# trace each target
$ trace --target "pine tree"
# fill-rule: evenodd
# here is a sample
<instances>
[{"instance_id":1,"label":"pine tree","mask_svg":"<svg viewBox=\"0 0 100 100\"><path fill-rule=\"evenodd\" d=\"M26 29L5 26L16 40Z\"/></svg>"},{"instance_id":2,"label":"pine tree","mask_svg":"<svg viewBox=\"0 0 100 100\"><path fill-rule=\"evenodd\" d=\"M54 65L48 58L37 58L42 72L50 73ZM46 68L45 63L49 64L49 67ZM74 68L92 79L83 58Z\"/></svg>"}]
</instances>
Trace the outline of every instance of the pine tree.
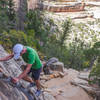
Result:
<instances>
[{"instance_id":1,"label":"pine tree","mask_svg":"<svg viewBox=\"0 0 100 100\"><path fill-rule=\"evenodd\" d=\"M8 0L8 2L7 6L8 6L7 10L7 14L9 22L9 29L15 29L16 28L15 24L16 26L16 17L15 6L13 0Z\"/></svg>"},{"instance_id":2,"label":"pine tree","mask_svg":"<svg viewBox=\"0 0 100 100\"><path fill-rule=\"evenodd\" d=\"M14 5L13 0L0 0L0 33L4 31L8 31L10 29L16 28L14 27L15 25L15 16Z\"/></svg>"},{"instance_id":3,"label":"pine tree","mask_svg":"<svg viewBox=\"0 0 100 100\"><path fill-rule=\"evenodd\" d=\"M8 24L8 20L7 11L7 2L8 4L7 0L0 0L0 32L4 31L2 30L7 30L8 29L8 25L7 27Z\"/></svg>"},{"instance_id":4,"label":"pine tree","mask_svg":"<svg viewBox=\"0 0 100 100\"><path fill-rule=\"evenodd\" d=\"M13 0L8 0L8 10L7 14L9 18L10 22L11 21L15 20L15 15L16 17L14 7L15 6Z\"/></svg>"},{"instance_id":5,"label":"pine tree","mask_svg":"<svg viewBox=\"0 0 100 100\"><path fill-rule=\"evenodd\" d=\"M6 8L7 2L7 0L0 0L0 9L2 9Z\"/></svg>"}]
</instances>

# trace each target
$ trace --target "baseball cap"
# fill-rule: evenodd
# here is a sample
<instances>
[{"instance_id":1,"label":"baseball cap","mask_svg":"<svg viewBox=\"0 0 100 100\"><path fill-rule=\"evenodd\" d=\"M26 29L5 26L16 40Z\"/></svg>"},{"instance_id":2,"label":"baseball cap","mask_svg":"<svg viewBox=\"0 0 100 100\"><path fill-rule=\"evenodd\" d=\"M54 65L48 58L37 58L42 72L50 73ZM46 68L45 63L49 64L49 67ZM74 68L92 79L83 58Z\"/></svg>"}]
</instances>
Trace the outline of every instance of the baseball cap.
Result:
<instances>
[{"instance_id":1,"label":"baseball cap","mask_svg":"<svg viewBox=\"0 0 100 100\"><path fill-rule=\"evenodd\" d=\"M15 60L19 59L20 55L20 54L22 51L24 46L21 44L16 44L13 48L14 58Z\"/></svg>"}]
</instances>

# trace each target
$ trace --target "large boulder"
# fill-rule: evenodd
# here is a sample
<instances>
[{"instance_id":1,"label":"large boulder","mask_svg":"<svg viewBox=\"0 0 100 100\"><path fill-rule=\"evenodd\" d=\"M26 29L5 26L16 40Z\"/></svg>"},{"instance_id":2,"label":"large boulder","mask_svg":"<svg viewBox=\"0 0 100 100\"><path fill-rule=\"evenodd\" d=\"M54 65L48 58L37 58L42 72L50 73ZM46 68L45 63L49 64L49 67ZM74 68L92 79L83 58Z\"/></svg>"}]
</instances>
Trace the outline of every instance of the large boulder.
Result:
<instances>
[{"instance_id":1,"label":"large boulder","mask_svg":"<svg viewBox=\"0 0 100 100\"><path fill-rule=\"evenodd\" d=\"M54 57L50 58L46 63L46 66L49 66L53 63L58 62L58 59Z\"/></svg>"},{"instance_id":2,"label":"large boulder","mask_svg":"<svg viewBox=\"0 0 100 100\"><path fill-rule=\"evenodd\" d=\"M52 70L64 72L64 64L61 62L54 62L56 63L52 63L50 67Z\"/></svg>"},{"instance_id":3,"label":"large boulder","mask_svg":"<svg viewBox=\"0 0 100 100\"><path fill-rule=\"evenodd\" d=\"M53 57L49 59L46 63L46 68L50 67L51 70L56 71L64 72L64 64L57 59L56 57Z\"/></svg>"}]
</instances>

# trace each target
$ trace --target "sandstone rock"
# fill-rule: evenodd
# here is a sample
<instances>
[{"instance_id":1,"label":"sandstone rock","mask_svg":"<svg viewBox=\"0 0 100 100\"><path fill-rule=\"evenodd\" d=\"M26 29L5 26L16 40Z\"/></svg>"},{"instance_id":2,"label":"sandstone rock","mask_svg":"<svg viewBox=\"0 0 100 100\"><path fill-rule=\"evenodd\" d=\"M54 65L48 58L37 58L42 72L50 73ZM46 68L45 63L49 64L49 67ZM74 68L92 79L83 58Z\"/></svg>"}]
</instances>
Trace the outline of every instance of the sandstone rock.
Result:
<instances>
[{"instance_id":1,"label":"sandstone rock","mask_svg":"<svg viewBox=\"0 0 100 100\"><path fill-rule=\"evenodd\" d=\"M71 81L71 84L78 86L84 89L87 93L92 95L95 96L95 97L100 95L100 89L98 88L93 88L93 87L82 84L74 82L75 81Z\"/></svg>"},{"instance_id":2,"label":"sandstone rock","mask_svg":"<svg viewBox=\"0 0 100 100\"><path fill-rule=\"evenodd\" d=\"M39 0L28 0L28 9L34 9L38 7Z\"/></svg>"},{"instance_id":3,"label":"sandstone rock","mask_svg":"<svg viewBox=\"0 0 100 100\"><path fill-rule=\"evenodd\" d=\"M53 72L51 70L55 71L59 71L64 72L64 65L61 61L60 63L57 58L53 57L54 58L50 58L44 65L43 70L46 75L48 74L52 74Z\"/></svg>"},{"instance_id":4,"label":"sandstone rock","mask_svg":"<svg viewBox=\"0 0 100 100\"><path fill-rule=\"evenodd\" d=\"M11 86L8 84L0 80L0 100L28 100L28 98L20 91L16 88Z\"/></svg>"},{"instance_id":5,"label":"sandstone rock","mask_svg":"<svg viewBox=\"0 0 100 100\"><path fill-rule=\"evenodd\" d=\"M61 78L64 77L64 73L60 72L59 73L59 74Z\"/></svg>"},{"instance_id":6,"label":"sandstone rock","mask_svg":"<svg viewBox=\"0 0 100 100\"><path fill-rule=\"evenodd\" d=\"M64 64L61 62L55 62L57 63L52 63L50 67L51 69L55 71L59 71L64 72Z\"/></svg>"},{"instance_id":7,"label":"sandstone rock","mask_svg":"<svg viewBox=\"0 0 100 100\"><path fill-rule=\"evenodd\" d=\"M20 59L15 62L21 67L22 65L26 65L26 64L23 60L21 56Z\"/></svg>"},{"instance_id":8,"label":"sandstone rock","mask_svg":"<svg viewBox=\"0 0 100 100\"><path fill-rule=\"evenodd\" d=\"M89 85L88 82L89 78L88 80L89 72L86 73L86 72L83 73L79 73L77 77L78 78L76 78L72 80L71 79L71 84L77 86L78 86L84 89L88 94L93 96L93 97L97 99L95 100L99 100L100 98L100 88L98 87L94 87Z\"/></svg>"},{"instance_id":9,"label":"sandstone rock","mask_svg":"<svg viewBox=\"0 0 100 100\"><path fill-rule=\"evenodd\" d=\"M50 93L44 92L44 98L46 98L46 100L57 100L53 97L51 96L53 95L48 94Z\"/></svg>"},{"instance_id":10,"label":"sandstone rock","mask_svg":"<svg viewBox=\"0 0 100 100\"><path fill-rule=\"evenodd\" d=\"M88 85L88 81L83 80L78 78L76 78L72 81L70 82L83 85Z\"/></svg>"},{"instance_id":11,"label":"sandstone rock","mask_svg":"<svg viewBox=\"0 0 100 100\"><path fill-rule=\"evenodd\" d=\"M21 72L21 70L17 63L16 63L14 59L12 59L7 61L1 62L0 61L0 66L3 70L3 72L10 76L14 77L20 74ZM0 46L0 58L4 57L8 55L1 45Z\"/></svg>"},{"instance_id":12,"label":"sandstone rock","mask_svg":"<svg viewBox=\"0 0 100 100\"><path fill-rule=\"evenodd\" d=\"M85 80L89 80L89 73L80 73L78 76L78 78Z\"/></svg>"},{"instance_id":13,"label":"sandstone rock","mask_svg":"<svg viewBox=\"0 0 100 100\"><path fill-rule=\"evenodd\" d=\"M71 5L63 5L59 4L61 5L46 3L48 4L44 3L43 6L43 10L47 10L53 12L71 12L84 11L85 3L74 3L74 5L70 4Z\"/></svg>"},{"instance_id":14,"label":"sandstone rock","mask_svg":"<svg viewBox=\"0 0 100 100\"><path fill-rule=\"evenodd\" d=\"M8 61L0 62L0 100L31 100L29 99L28 99L27 95L16 87L13 86L7 82L6 82L2 80L3 78L11 76L12 77L16 77L17 76L22 72L20 67L13 58L12 59ZM0 58L7 56L8 54L3 48L0 44ZM21 81L20 84L22 84L22 88L25 88L23 89L27 88L27 82L23 81ZM48 97L53 98L53 97L51 94L50 96L48 92L48 96L45 96L45 99L46 100L49 100L47 99ZM40 100L43 100L44 100L44 99L42 99L42 96ZM2 71L4 73L2 76ZM34 98L34 95L31 96ZM31 95L30 92L29 95ZM34 100L33 98L32 100ZM53 100L55 99L51 99Z\"/></svg>"},{"instance_id":15,"label":"sandstone rock","mask_svg":"<svg viewBox=\"0 0 100 100\"><path fill-rule=\"evenodd\" d=\"M53 63L58 62L58 59L54 57L50 58L46 63L47 66L49 66Z\"/></svg>"}]
</instances>

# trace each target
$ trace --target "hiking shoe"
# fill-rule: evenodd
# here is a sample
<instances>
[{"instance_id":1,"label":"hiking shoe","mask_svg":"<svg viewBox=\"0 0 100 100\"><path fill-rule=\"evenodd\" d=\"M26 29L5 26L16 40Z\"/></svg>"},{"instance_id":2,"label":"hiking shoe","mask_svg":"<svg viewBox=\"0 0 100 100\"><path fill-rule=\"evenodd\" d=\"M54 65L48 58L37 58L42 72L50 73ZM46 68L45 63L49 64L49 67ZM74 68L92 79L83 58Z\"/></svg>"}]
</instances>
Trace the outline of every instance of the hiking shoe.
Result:
<instances>
[{"instance_id":1,"label":"hiking shoe","mask_svg":"<svg viewBox=\"0 0 100 100\"><path fill-rule=\"evenodd\" d=\"M18 81L17 83L14 83L16 87L21 87L21 85Z\"/></svg>"},{"instance_id":2,"label":"hiking shoe","mask_svg":"<svg viewBox=\"0 0 100 100\"><path fill-rule=\"evenodd\" d=\"M29 84L28 88L36 86L36 84L34 82Z\"/></svg>"},{"instance_id":3,"label":"hiking shoe","mask_svg":"<svg viewBox=\"0 0 100 100\"><path fill-rule=\"evenodd\" d=\"M35 93L35 94L37 97L40 96L41 92L42 94L41 90L37 90Z\"/></svg>"}]
</instances>

